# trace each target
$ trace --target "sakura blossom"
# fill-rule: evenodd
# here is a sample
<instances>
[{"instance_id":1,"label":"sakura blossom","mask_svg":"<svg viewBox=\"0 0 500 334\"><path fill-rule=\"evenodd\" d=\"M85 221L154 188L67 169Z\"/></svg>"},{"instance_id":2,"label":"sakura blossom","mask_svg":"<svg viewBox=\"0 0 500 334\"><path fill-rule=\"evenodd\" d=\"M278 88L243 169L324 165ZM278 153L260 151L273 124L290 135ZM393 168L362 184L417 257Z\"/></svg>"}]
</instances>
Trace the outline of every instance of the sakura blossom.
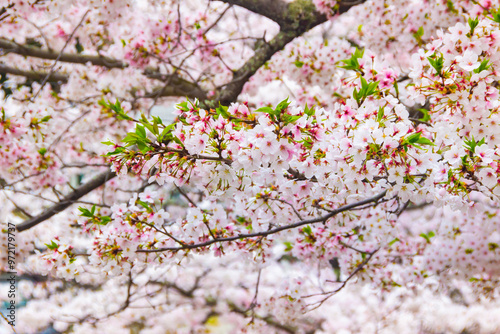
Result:
<instances>
[{"instance_id":1,"label":"sakura blossom","mask_svg":"<svg viewBox=\"0 0 500 334\"><path fill-rule=\"evenodd\" d=\"M7 0L0 4L0 244L0 333L325 333L500 333L500 222L500 140L499 133L500 5L499 1L335 0L266 0L22 1ZM15 293L4 280L15 274ZM14 319L8 307L16 304Z\"/></svg>"}]
</instances>

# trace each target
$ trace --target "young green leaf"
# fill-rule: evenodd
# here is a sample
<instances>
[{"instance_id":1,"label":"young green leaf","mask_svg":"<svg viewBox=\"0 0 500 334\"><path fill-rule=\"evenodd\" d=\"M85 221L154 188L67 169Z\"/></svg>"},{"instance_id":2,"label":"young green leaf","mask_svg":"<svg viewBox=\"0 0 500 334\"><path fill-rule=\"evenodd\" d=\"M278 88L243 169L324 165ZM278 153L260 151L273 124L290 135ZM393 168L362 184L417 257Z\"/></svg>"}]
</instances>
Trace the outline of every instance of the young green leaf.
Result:
<instances>
[{"instance_id":1,"label":"young green leaf","mask_svg":"<svg viewBox=\"0 0 500 334\"><path fill-rule=\"evenodd\" d=\"M436 70L437 74L441 76L442 75L442 71L444 64L444 59L441 55L439 58L434 55L432 56L427 58L432 67Z\"/></svg>"},{"instance_id":2,"label":"young green leaf","mask_svg":"<svg viewBox=\"0 0 500 334\"><path fill-rule=\"evenodd\" d=\"M57 249L60 246L57 244L52 240L50 244L44 244L46 245L48 249L53 250Z\"/></svg>"}]
</instances>

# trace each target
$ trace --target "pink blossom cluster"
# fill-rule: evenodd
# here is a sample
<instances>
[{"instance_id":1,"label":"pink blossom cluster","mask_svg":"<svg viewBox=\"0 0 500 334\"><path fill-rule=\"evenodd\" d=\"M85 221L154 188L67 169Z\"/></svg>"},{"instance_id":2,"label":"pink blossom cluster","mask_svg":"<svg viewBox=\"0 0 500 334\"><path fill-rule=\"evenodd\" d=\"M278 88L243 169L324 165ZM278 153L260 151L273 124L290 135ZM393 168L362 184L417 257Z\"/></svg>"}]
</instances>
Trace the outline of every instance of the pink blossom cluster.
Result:
<instances>
[{"instance_id":1,"label":"pink blossom cluster","mask_svg":"<svg viewBox=\"0 0 500 334\"><path fill-rule=\"evenodd\" d=\"M6 17L0 20L1 117L0 122L0 228L4 232L7 221L21 225L69 200L72 205L29 230L17 233L17 270L19 277L19 332L38 333L51 327L60 332L89 333L174 333L304 333L434 333L499 332L500 166L498 69L500 65L498 1L405 1L377 0L364 1L339 15L343 1L286 1L287 8L305 4L325 21L272 54L249 79L247 75L263 52L275 47L280 26L266 10L251 12L230 1L7 1ZM101 185L77 198L73 196L104 174L109 176ZM175 105L172 124L154 113ZM242 95L222 101L220 92L229 92L241 83ZM0 274L7 272L6 255L0 252ZM7 302L4 285L0 285L0 302ZM0 318L0 334L11 330ZM0 233L0 244L6 243L6 233Z\"/></svg>"}]
</instances>

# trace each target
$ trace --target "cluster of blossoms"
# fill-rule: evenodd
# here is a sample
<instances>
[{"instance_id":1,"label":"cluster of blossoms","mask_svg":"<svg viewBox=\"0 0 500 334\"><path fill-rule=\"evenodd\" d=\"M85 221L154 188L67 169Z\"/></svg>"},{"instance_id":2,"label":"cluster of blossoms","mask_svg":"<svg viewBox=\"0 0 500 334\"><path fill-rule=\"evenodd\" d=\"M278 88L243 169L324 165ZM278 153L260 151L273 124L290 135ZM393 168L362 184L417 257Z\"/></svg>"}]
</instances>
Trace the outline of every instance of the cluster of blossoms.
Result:
<instances>
[{"instance_id":1,"label":"cluster of blossoms","mask_svg":"<svg viewBox=\"0 0 500 334\"><path fill-rule=\"evenodd\" d=\"M17 235L20 306L21 331L35 333L51 327L60 332L99 333L114 328L116 333L267 332L301 333L398 332L498 332L498 299L500 236L500 151L498 133L499 16L495 1L367 1L338 16L343 1L297 1L289 6L306 3L331 19L285 45L247 79L256 61L277 44L278 25L236 6L216 2L192 1L99 1L80 0L13 3L0 23L0 32L14 39L0 38L3 101L0 122L0 216L17 223L67 200L77 205L59 214L48 223ZM102 187L79 198L65 197L65 193L81 192L110 167ZM220 101L218 96L246 79L239 102ZM154 115L154 107L177 104L173 123ZM7 270L2 252L0 270Z\"/></svg>"}]
</instances>

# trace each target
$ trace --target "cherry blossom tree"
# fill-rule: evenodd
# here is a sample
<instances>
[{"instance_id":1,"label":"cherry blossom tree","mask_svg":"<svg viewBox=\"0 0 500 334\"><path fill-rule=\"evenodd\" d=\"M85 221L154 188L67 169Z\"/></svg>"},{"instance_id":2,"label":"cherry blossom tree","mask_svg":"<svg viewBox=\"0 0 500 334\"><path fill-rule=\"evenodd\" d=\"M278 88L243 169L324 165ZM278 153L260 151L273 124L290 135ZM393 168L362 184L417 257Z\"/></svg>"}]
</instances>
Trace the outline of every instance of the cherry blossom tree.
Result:
<instances>
[{"instance_id":1,"label":"cherry blossom tree","mask_svg":"<svg viewBox=\"0 0 500 334\"><path fill-rule=\"evenodd\" d=\"M0 186L1 243L0 272L3 278L16 269L16 323L7 319L8 287L2 283L0 333L498 333L500 329L500 96L500 2L492 0L186 0L30 0L5 0L0 3ZM15 261L8 257L7 242L16 242Z\"/></svg>"}]
</instances>

